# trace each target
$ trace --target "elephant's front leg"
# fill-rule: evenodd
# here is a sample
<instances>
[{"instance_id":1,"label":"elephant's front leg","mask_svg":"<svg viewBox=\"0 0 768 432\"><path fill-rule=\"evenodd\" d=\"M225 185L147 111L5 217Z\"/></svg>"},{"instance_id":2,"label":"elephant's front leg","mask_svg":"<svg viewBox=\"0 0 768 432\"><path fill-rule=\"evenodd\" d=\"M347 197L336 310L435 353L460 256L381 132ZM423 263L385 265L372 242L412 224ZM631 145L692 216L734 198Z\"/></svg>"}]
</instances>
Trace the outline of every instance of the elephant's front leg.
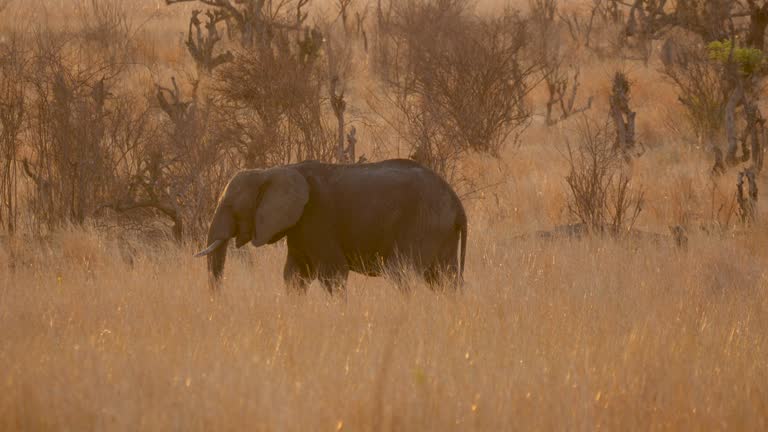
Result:
<instances>
[{"instance_id":1,"label":"elephant's front leg","mask_svg":"<svg viewBox=\"0 0 768 432\"><path fill-rule=\"evenodd\" d=\"M323 286L329 294L341 293L346 298L346 284L349 272L347 268L340 269L325 271L321 271L319 274L319 279Z\"/></svg>"},{"instance_id":2,"label":"elephant's front leg","mask_svg":"<svg viewBox=\"0 0 768 432\"><path fill-rule=\"evenodd\" d=\"M317 276L323 286L329 294L341 293L346 298L346 284L349 272L349 265L343 253L338 248L328 247L325 252L322 258L317 261Z\"/></svg>"},{"instance_id":3,"label":"elephant's front leg","mask_svg":"<svg viewBox=\"0 0 768 432\"><path fill-rule=\"evenodd\" d=\"M302 294L306 293L308 287L312 280L312 277L308 265L302 262L289 253L287 256L284 268L284 273L283 275L286 287L289 292L296 292Z\"/></svg>"}]
</instances>

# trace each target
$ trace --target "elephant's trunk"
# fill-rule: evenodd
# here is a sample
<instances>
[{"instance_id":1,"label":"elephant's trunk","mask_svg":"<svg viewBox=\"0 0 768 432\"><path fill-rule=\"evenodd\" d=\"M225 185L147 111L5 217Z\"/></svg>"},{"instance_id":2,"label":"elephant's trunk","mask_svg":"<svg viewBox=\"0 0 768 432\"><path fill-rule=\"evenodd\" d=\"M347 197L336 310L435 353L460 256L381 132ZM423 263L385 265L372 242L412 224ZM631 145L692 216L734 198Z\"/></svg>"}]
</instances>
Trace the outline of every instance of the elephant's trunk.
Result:
<instances>
[{"instance_id":1,"label":"elephant's trunk","mask_svg":"<svg viewBox=\"0 0 768 432\"><path fill-rule=\"evenodd\" d=\"M219 247L207 255L208 268L211 282L211 288L216 288L221 278L224 268L229 240L227 239L222 242Z\"/></svg>"},{"instance_id":2,"label":"elephant's trunk","mask_svg":"<svg viewBox=\"0 0 768 432\"><path fill-rule=\"evenodd\" d=\"M209 282L212 289L217 287L223 273L227 252L227 248L229 241L235 234L235 221L234 216L229 208L219 206L216 210L208 232L207 241L208 248L199 254L207 256L209 275Z\"/></svg>"}]
</instances>

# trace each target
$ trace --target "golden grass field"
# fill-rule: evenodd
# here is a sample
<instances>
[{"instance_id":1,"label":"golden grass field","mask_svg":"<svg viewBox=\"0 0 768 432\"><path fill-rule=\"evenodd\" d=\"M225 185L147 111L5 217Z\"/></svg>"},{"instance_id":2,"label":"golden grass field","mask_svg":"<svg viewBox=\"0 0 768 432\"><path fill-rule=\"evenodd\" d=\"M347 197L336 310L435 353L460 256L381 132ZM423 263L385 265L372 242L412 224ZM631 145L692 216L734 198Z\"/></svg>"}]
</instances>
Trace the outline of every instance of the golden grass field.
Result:
<instances>
[{"instance_id":1,"label":"golden grass field","mask_svg":"<svg viewBox=\"0 0 768 432\"><path fill-rule=\"evenodd\" d=\"M472 223L465 289L459 293L435 293L420 285L406 295L383 279L352 278L347 302L327 296L317 285L304 297L286 295L281 282L283 247L270 247L233 255L221 295L210 301L203 262L191 258L192 249L160 244L137 252L129 265L117 243L79 229L63 230L48 245L18 244L3 248L2 262L16 265L0 269L0 370L0 430L598 430L764 430L768 423L767 313L765 231L740 239L692 238L688 251L649 244L629 245L600 240L546 244L512 239L513 223L494 224Z\"/></svg>"},{"instance_id":2,"label":"golden grass field","mask_svg":"<svg viewBox=\"0 0 768 432\"><path fill-rule=\"evenodd\" d=\"M459 292L433 292L415 280L413 292L403 293L387 280L352 275L347 300L329 296L315 283L306 296L287 295L282 280L284 245L231 252L221 293L213 299L208 290L205 262L191 257L202 242L183 246L139 237L113 237L94 227L62 229L43 241L20 236L0 242L0 430L136 431L255 430L259 431L478 430L768 430L768 229L762 224L715 235L692 230L687 250L663 243L598 240L548 242L519 236L571 221L566 209L566 165L560 152L574 131L572 122L548 130L536 123L524 134L522 147L508 150L498 170L477 159L467 168L485 172L481 183L503 182L466 200L470 226L464 289ZM634 95L640 132L650 150L631 166L635 181L646 189L646 203L637 227L664 234L668 225L731 223L723 214L733 202L734 176L710 179L708 154L687 146L663 119L680 115L675 96L654 68L605 62L590 64L582 92L596 96L595 118L604 112L612 69L625 68L636 83ZM163 22L149 21L148 29L166 28Z\"/></svg>"}]
</instances>

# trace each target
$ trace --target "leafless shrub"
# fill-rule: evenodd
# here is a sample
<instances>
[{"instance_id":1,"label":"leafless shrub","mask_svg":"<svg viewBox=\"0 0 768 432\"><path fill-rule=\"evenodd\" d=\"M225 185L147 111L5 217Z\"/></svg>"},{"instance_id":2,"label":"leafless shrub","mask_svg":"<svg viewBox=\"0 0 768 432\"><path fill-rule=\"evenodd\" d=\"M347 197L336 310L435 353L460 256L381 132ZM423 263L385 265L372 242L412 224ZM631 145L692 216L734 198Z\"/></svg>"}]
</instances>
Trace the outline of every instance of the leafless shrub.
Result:
<instances>
[{"instance_id":1,"label":"leafless shrub","mask_svg":"<svg viewBox=\"0 0 768 432\"><path fill-rule=\"evenodd\" d=\"M679 90L679 100L685 108L690 122L701 145L712 151L715 159L712 171L716 174L724 174L728 167L751 161L751 166L757 174L761 171L765 135L764 120L759 105L759 101L765 70L763 66L763 53L757 49L739 46L734 32L733 39L711 43L703 48L699 38L671 38L666 41L662 50L665 74L672 80ZM740 142L742 153L737 155Z\"/></svg>"},{"instance_id":2,"label":"leafless shrub","mask_svg":"<svg viewBox=\"0 0 768 432\"><path fill-rule=\"evenodd\" d=\"M109 64L126 63L134 53L134 35L135 29L129 16L129 12L125 3L119 0L80 0L74 5L77 18L77 36L85 48L81 54L91 57L90 61L102 61Z\"/></svg>"},{"instance_id":3,"label":"leafless shrub","mask_svg":"<svg viewBox=\"0 0 768 432\"><path fill-rule=\"evenodd\" d=\"M761 64L764 60L762 51L754 49L734 49L732 44L727 60L723 66L723 80L728 89L728 95L725 107L726 154L725 161L729 166L734 166L742 162L751 162L750 170L758 175L762 168L764 151L766 140L765 119L762 114L759 106L762 90L762 80L765 75L765 71ZM734 52L758 54L759 60L756 67L748 62L734 60ZM739 139L738 120L741 120L741 140L742 156L737 158ZM720 159L716 159L715 168L721 168L719 172L724 172L725 168Z\"/></svg>"},{"instance_id":4,"label":"leafless shrub","mask_svg":"<svg viewBox=\"0 0 768 432\"><path fill-rule=\"evenodd\" d=\"M662 59L665 75L670 78L678 89L678 99L685 109L688 121L696 135L699 146L711 151L714 156L713 172L722 174L726 171L725 158L720 144L720 140L727 123L729 126L729 134L733 143L731 147L735 147L735 102L731 96L732 89L725 77L723 68L710 60L702 44L691 38L676 37L667 39L662 50ZM735 148L729 151L729 160L735 159Z\"/></svg>"},{"instance_id":5,"label":"leafless shrub","mask_svg":"<svg viewBox=\"0 0 768 432\"><path fill-rule=\"evenodd\" d=\"M68 49L78 49L67 45L58 45L57 35L48 32L39 34L35 48L35 58L29 76L31 91L30 141L32 146L32 157L27 165L28 176L36 183L37 194L33 195L35 206L34 210L44 221L44 225L51 228L66 220L81 224L94 205L94 198L105 193L101 189L104 174L108 171L105 148L101 145L108 113L106 105L108 92L106 80L99 78L95 68L73 64L68 57Z\"/></svg>"},{"instance_id":6,"label":"leafless shrub","mask_svg":"<svg viewBox=\"0 0 768 432\"><path fill-rule=\"evenodd\" d=\"M612 56L627 56L623 51L626 44L626 38L624 30L625 14L623 2L618 0L592 0L592 2L576 6L571 1L562 5L572 6L564 10L558 10L557 15L566 28L571 40L575 45L577 49L583 47L601 58Z\"/></svg>"},{"instance_id":7,"label":"leafless shrub","mask_svg":"<svg viewBox=\"0 0 768 432\"><path fill-rule=\"evenodd\" d=\"M687 116L698 139L700 145L711 151L714 157L713 173L720 174L724 173L729 165L735 165L740 162L737 157L738 144L740 140L742 150L741 163L751 159L759 172L761 166L762 126L762 116L755 102L754 77L745 76L738 72L738 67L729 60L724 64L711 60L706 50L693 42L678 42L670 39L665 44L662 55L665 66L665 74L672 79L679 91L678 99L686 109ZM725 131L726 151L720 146Z\"/></svg>"},{"instance_id":8,"label":"leafless shrub","mask_svg":"<svg viewBox=\"0 0 768 432\"><path fill-rule=\"evenodd\" d=\"M396 116L382 115L411 149L411 157L431 167L449 179L454 178L460 157L468 152L476 152L498 156L505 145L516 141L521 131L528 125L531 114L524 100L532 86L533 75L539 63L530 61L523 55L528 39L526 23L515 11L507 10L498 18L487 19L472 15L464 2L453 0L428 0L415 2L394 2L389 17L379 8L379 38L376 53L379 73L389 93L384 98L398 112Z\"/></svg>"},{"instance_id":9,"label":"leafless shrub","mask_svg":"<svg viewBox=\"0 0 768 432\"><path fill-rule=\"evenodd\" d=\"M307 29L300 38L296 39L286 33L275 35L273 44L239 52L234 61L219 69L217 90L220 98L219 103L230 112L225 119L235 141L235 145L246 166L252 167L276 165L307 159L332 160L335 154L334 135L326 114L328 106L322 96L326 75L322 68L322 62L318 61L323 36L319 31Z\"/></svg>"},{"instance_id":10,"label":"leafless shrub","mask_svg":"<svg viewBox=\"0 0 768 432\"><path fill-rule=\"evenodd\" d=\"M215 99L210 101L217 106L222 134L238 155L237 165L249 167L277 165L305 159L342 160L345 131L344 76L337 70L343 53L328 44L323 52L324 35L317 27L311 29L303 25L308 15L304 10L310 0L267 2L260 0L212 0L199 2L212 8L206 12L205 35L202 29L201 11L193 11L187 44L190 52L202 69L208 71L217 68L214 87ZM234 53L213 54L215 45L221 39L216 26L220 21L225 23L228 37L237 42L239 49ZM352 2L344 0L338 3L344 30ZM337 117L336 140L328 120L329 114ZM191 2L196 0L166 0L167 4ZM320 60L326 53L328 62Z\"/></svg>"},{"instance_id":11,"label":"leafless shrub","mask_svg":"<svg viewBox=\"0 0 768 432\"><path fill-rule=\"evenodd\" d=\"M25 83L22 78L28 66L29 58L22 41L18 35L11 35L10 42L0 45L0 220L0 225L10 233L15 233L19 210L19 186L18 181L20 172L18 164L22 148L19 138L25 125Z\"/></svg>"},{"instance_id":12,"label":"leafless shrub","mask_svg":"<svg viewBox=\"0 0 768 432\"><path fill-rule=\"evenodd\" d=\"M591 232L620 235L631 230L641 212L644 201L644 193L642 189L633 189L631 182L631 177L623 171L622 155L614 146L613 132L609 125L596 126L586 119L579 131L580 142L575 148L568 144L567 149L567 158L570 170L566 180L568 187L569 197L567 206L570 213L588 227Z\"/></svg>"},{"instance_id":13,"label":"leafless shrub","mask_svg":"<svg viewBox=\"0 0 768 432\"><path fill-rule=\"evenodd\" d=\"M738 203L737 194L721 190L714 178L710 181L709 196L709 210L707 218L701 228L705 232L711 234L722 234L727 232L733 228L734 218L738 216Z\"/></svg>"},{"instance_id":14,"label":"leafless shrub","mask_svg":"<svg viewBox=\"0 0 768 432\"><path fill-rule=\"evenodd\" d=\"M627 9L627 20L621 33L620 46L623 50L634 50L647 65L652 52L652 41L661 38L670 30L676 27L682 28L700 35L707 41L716 40L723 37L730 10L734 0L686 0L673 3L666 0L635 0L634 2L622 3L623 8Z\"/></svg>"},{"instance_id":15,"label":"leafless shrub","mask_svg":"<svg viewBox=\"0 0 768 432\"><path fill-rule=\"evenodd\" d=\"M727 89L722 79L721 71L708 58L703 48L681 38L667 40L662 51L662 57L665 75L670 78L678 89L678 99L685 109L687 119L697 137L699 145L715 151L720 151L715 138L722 133L725 117L725 108L727 101Z\"/></svg>"},{"instance_id":16,"label":"leafless shrub","mask_svg":"<svg viewBox=\"0 0 768 432\"><path fill-rule=\"evenodd\" d=\"M564 23L573 42L577 44L589 47L591 43L592 34L597 13L597 7L592 7L588 15L586 16L579 11L557 12L560 21Z\"/></svg>"},{"instance_id":17,"label":"leafless shrub","mask_svg":"<svg viewBox=\"0 0 768 432\"><path fill-rule=\"evenodd\" d=\"M131 112L125 112L126 117L135 129L145 128L145 133L135 136L135 141L117 143L127 156L120 158L122 175L116 189L111 195L113 199L103 206L123 214L132 214L140 219L148 212L152 215L160 215L173 223L171 231L175 240L180 242L186 235L198 235L206 229L209 215L220 191L234 168L224 160L226 142L218 136L216 108L200 95L196 81L192 86L192 98L184 98L176 79L172 78L170 87L158 85L156 95L158 105L165 115L159 122L151 120L149 108L135 119L131 119ZM151 138L138 141L141 136Z\"/></svg>"},{"instance_id":18,"label":"leafless shrub","mask_svg":"<svg viewBox=\"0 0 768 432\"><path fill-rule=\"evenodd\" d=\"M688 228L692 227L695 221L699 220L704 216L698 210L701 204L698 187L694 183L692 177L680 176L672 182L672 189L669 200L672 219L673 223L677 226Z\"/></svg>"},{"instance_id":19,"label":"leafless shrub","mask_svg":"<svg viewBox=\"0 0 768 432\"><path fill-rule=\"evenodd\" d=\"M679 27L696 34L706 41L720 40L728 36L729 20L742 16L749 16L760 8L755 1L742 2L737 0L686 0L674 2L663 0L637 0L621 4L629 11L625 29L627 36L640 38L644 40L656 39L662 36L672 28Z\"/></svg>"},{"instance_id":20,"label":"leafless shrub","mask_svg":"<svg viewBox=\"0 0 768 432\"><path fill-rule=\"evenodd\" d=\"M593 35L596 31L599 25L609 21L614 22L618 22L620 18L619 10L615 1L599 0L593 0L587 13L580 10L573 10L565 12L559 10L556 12L561 22L565 24L572 40L577 44L588 48L592 48Z\"/></svg>"},{"instance_id":21,"label":"leafless shrub","mask_svg":"<svg viewBox=\"0 0 768 432\"><path fill-rule=\"evenodd\" d=\"M558 13L558 4L556 0L530 0L531 18L531 24L537 37L531 47L536 52L532 55L541 56L543 78L548 93L545 122L549 127L573 115L589 110L592 104L592 96L585 105L580 107L575 106L576 99L580 85L580 66L574 59L574 47L563 46L559 22L555 20ZM556 107L560 109L560 115L555 119L553 111Z\"/></svg>"},{"instance_id":22,"label":"leafless shrub","mask_svg":"<svg viewBox=\"0 0 768 432\"><path fill-rule=\"evenodd\" d=\"M159 106L165 114L161 127L164 131L162 145L144 153L146 162L133 176L133 193L124 208L137 205L155 208L172 220L177 237L204 226L216 201L216 195L232 171L238 168L280 165L307 159L344 160L343 144L346 134L345 66L346 52L341 43L331 45L319 28L305 27L307 0L268 2L260 0L230 1L165 0L167 4L194 2L209 7L207 11L192 10L187 38L187 48L202 74L199 82L193 81L191 96L186 98L175 78L168 86L158 86L157 97ZM230 51L217 47L224 34L233 42L225 45ZM349 13L352 2L345 1L339 4L345 14ZM337 119L336 134L330 119L335 115ZM218 25L222 23L227 30L220 35ZM350 132L348 140L355 141L355 134Z\"/></svg>"},{"instance_id":23,"label":"leafless shrub","mask_svg":"<svg viewBox=\"0 0 768 432\"><path fill-rule=\"evenodd\" d=\"M336 0L335 5L338 11L337 19L341 19L342 27L345 33L348 31L347 25L350 12L350 7L354 0Z\"/></svg>"},{"instance_id":24,"label":"leafless shrub","mask_svg":"<svg viewBox=\"0 0 768 432\"><path fill-rule=\"evenodd\" d=\"M25 111L27 115L22 139L25 147L21 167L32 186L28 196L31 229L39 234L66 223L83 224L114 198L132 172L125 168L141 158L135 153L150 137L153 131L151 117L141 101L122 85L133 54L131 47L132 26L120 3L104 0L93 0L78 4L77 12L80 19L77 26L58 29L42 26L32 33L29 47L30 59L25 75L14 77L25 84Z\"/></svg>"},{"instance_id":25,"label":"leafless shrub","mask_svg":"<svg viewBox=\"0 0 768 432\"><path fill-rule=\"evenodd\" d=\"M304 10L310 0L286 0L277 2L261 0L166 0L166 4L170 5L184 3L199 3L214 8L214 13L224 21L227 27L227 33L230 39L236 39L241 47L247 49L261 45L268 45L272 43L274 36L285 31L300 31L308 15Z\"/></svg>"},{"instance_id":26,"label":"leafless shrub","mask_svg":"<svg viewBox=\"0 0 768 432\"><path fill-rule=\"evenodd\" d=\"M169 161L164 172L170 193L170 198L181 210L181 214L191 235L197 235L206 231L208 227L209 217L213 212L219 195L236 166L228 161L228 142L225 129L219 126L223 114L221 109L214 104L210 97L204 96L198 88L197 83L193 83L191 100L187 101L182 100L175 82L173 82L172 106L184 106L187 112L181 118L168 116L172 124L170 128L166 126L164 142L165 159ZM158 99L169 90L158 86ZM168 114L168 107L161 104L161 108Z\"/></svg>"},{"instance_id":27,"label":"leafless shrub","mask_svg":"<svg viewBox=\"0 0 768 432\"><path fill-rule=\"evenodd\" d=\"M555 63L546 63L544 67L545 73L545 81L549 95L546 105L546 124L551 126L576 114L582 113L592 108L593 96L589 97L585 105L578 107L575 105L576 99L580 85L580 67L575 63L565 66L563 62L559 61ZM553 109L557 106L560 110L560 115L557 119L553 117Z\"/></svg>"},{"instance_id":28,"label":"leafless shrub","mask_svg":"<svg viewBox=\"0 0 768 432\"><path fill-rule=\"evenodd\" d=\"M22 171L31 186L27 199L32 230L42 234L66 223L82 224L96 217L98 226L107 226L116 220L121 227L157 227L159 221L172 221L171 233L176 240L202 231L223 184L239 163L226 160L228 143L232 142L220 126L221 110L193 85L192 98L184 98L175 80L167 87L159 86L149 99L136 92L132 82L136 72L129 66L134 60L132 37L135 31L121 2L110 0L89 0L76 4L76 25L57 28L42 26L30 34L27 62L23 70L10 68L13 56L4 56L0 61L0 83L5 97L0 103L0 118L2 122L3 163L1 220L4 226L15 227L19 204L16 195ZM17 119L24 113L23 124ZM3 44L2 50L12 46Z\"/></svg>"},{"instance_id":29,"label":"leafless shrub","mask_svg":"<svg viewBox=\"0 0 768 432\"><path fill-rule=\"evenodd\" d=\"M367 4L362 13L358 11L355 12L356 26L356 36L362 41L363 45L364 52L368 53L369 44L368 39L368 34L366 28L365 22L367 17L368 11Z\"/></svg>"},{"instance_id":30,"label":"leafless shrub","mask_svg":"<svg viewBox=\"0 0 768 432\"><path fill-rule=\"evenodd\" d=\"M651 41L663 38L673 29L677 28L698 35L705 43L730 38L736 34L749 47L764 50L766 28L768 24L768 4L762 1L752 0L743 1L737 0L683 0L674 2L665 0L636 0L629 2L617 2L628 16L622 32L622 48L639 49L642 58L647 62L651 52Z\"/></svg>"}]
</instances>

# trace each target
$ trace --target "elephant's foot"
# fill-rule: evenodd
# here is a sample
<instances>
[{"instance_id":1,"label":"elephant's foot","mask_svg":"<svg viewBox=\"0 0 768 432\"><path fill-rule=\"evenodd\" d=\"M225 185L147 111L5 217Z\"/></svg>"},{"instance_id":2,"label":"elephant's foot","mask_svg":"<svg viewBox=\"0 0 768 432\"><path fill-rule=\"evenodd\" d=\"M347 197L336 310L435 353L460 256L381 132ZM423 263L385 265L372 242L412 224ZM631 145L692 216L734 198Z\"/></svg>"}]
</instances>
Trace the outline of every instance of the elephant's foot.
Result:
<instances>
[{"instance_id":1,"label":"elephant's foot","mask_svg":"<svg viewBox=\"0 0 768 432\"><path fill-rule=\"evenodd\" d=\"M340 273L327 276L320 276L319 279L322 285L327 292L331 295L341 295L345 300L347 297L347 290L346 285L348 273Z\"/></svg>"}]
</instances>

